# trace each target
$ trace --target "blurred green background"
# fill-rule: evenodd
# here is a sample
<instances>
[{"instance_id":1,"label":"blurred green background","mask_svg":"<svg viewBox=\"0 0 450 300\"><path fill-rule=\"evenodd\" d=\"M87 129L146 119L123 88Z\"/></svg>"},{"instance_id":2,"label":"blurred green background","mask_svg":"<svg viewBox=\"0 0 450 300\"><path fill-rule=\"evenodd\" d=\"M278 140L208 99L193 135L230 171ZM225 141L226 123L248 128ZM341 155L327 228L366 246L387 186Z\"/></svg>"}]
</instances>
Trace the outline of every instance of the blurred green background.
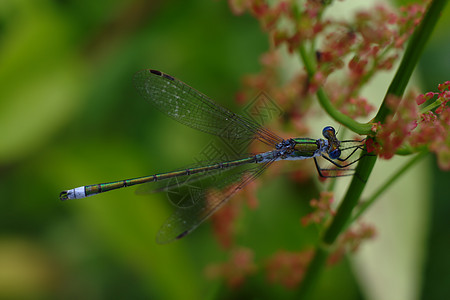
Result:
<instances>
[{"instance_id":1,"label":"blurred green background","mask_svg":"<svg viewBox=\"0 0 450 300\"><path fill-rule=\"evenodd\" d=\"M234 111L238 110L234 97L243 75L260 71L258 56L269 48L268 43L257 22L250 15L232 16L226 1L182 1L176 0L154 1L50 1L2 0L0 4L0 204L0 298L11 299L149 299L196 299L208 297L231 298L290 298L293 292L278 285L267 286L263 272L256 273L239 291L231 291L219 282L205 278L204 269L209 263L227 260L227 253L218 246L209 225L203 225L187 238L162 246L155 243L156 231L172 211L164 195L136 196L132 190L126 189L78 201L60 202L58 198L60 191L78 186L153 174L189 164L207 142L209 137L177 123L156 111L136 94L132 80L134 73L145 68L161 70L182 80ZM259 210L247 214L242 226L246 228L241 243L255 251L255 261L260 262L279 249L299 251L317 232L300 227L299 219L314 191L309 192L300 204L296 195L303 190L281 177L263 189ZM449 259L445 257L449 249L448 222L448 196L440 187L450 180L448 174L435 172L429 194L442 206L433 206L431 228L429 242L423 245L428 258L423 269L423 287L428 297L439 287L438 296L446 291L441 282L448 282ZM361 299L363 295L348 260L325 272L316 299L338 294L347 299ZM426 74L426 90L435 90L438 83L448 80L448 38L443 29L428 49L421 68ZM281 206L278 202L281 191L286 199ZM446 62L437 61L436 57L446 58Z\"/></svg>"}]
</instances>

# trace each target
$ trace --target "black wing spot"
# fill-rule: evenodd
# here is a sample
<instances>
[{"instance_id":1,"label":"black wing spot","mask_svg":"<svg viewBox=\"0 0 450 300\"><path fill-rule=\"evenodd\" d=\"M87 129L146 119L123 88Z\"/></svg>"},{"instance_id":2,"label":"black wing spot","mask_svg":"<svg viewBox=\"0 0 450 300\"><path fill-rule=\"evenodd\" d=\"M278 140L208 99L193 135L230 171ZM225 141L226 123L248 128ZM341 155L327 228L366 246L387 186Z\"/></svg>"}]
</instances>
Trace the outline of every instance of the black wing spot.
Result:
<instances>
[{"instance_id":1,"label":"black wing spot","mask_svg":"<svg viewBox=\"0 0 450 300\"><path fill-rule=\"evenodd\" d=\"M177 236L176 238L177 240L182 238L188 234L189 232L189 230L187 230Z\"/></svg>"},{"instance_id":2,"label":"black wing spot","mask_svg":"<svg viewBox=\"0 0 450 300\"><path fill-rule=\"evenodd\" d=\"M167 79L174 81L175 79L175 78L169 75L163 73L162 76Z\"/></svg>"},{"instance_id":3,"label":"black wing spot","mask_svg":"<svg viewBox=\"0 0 450 300\"><path fill-rule=\"evenodd\" d=\"M156 75L161 76L162 76L162 72L155 70L150 69L149 72Z\"/></svg>"}]
</instances>

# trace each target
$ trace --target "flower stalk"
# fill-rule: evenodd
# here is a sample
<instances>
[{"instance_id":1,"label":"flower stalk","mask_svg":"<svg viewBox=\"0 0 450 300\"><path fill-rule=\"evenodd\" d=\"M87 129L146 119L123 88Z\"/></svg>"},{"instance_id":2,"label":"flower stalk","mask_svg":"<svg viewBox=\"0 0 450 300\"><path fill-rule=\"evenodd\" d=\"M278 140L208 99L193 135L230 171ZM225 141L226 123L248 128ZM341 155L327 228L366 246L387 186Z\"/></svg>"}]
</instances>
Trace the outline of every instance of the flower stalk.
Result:
<instances>
[{"instance_id":1,"label":"flower stalk","mask_svg":"<svg viewBox=\"0 0 450 300\"><path fill-rule=\"evenodd\" d=\"M262 27L271 35L272 49L262 57L263 71L258 75L246 78L244 82L248 89L265 90L268 94L275 95L278 102L288 109L285 115L299 134L307 133L308 129L302 120L315 99L329 116L356 134L367 136L366 146L355 169L355 174L337 210L327 214L327 205L318 206L324 211L318 212L318 216L326 216L322 224L325 229L309 259L311 259L297 291L298 298L309 298L322 270L344 236L343 232L387 189L403 174L431 151L441 157L440 165L450 169L450 138L447 130L450 125L450 109L446 106L450 99L450 82L440 84L438 93L431 92L415 97L410 92L404 97L405 90L416 65L448 0L431 0L426 10L422 5L413 4L401 9L398 14L378 4L370 11L357 12L353 22L329 20L324 13L331 1L305 1L301 3L294 1L281 1L271 5L262 0L229 1L233 11L237 13L248 11L260 20ZM388 159L396 155L408 155L419 153L392 176L354 213L378 157ZM390 70L402 53L405 45L407 45L396 73L374 118L365 124L355 120L359 117L367 117L375 109L360 94L361 89L377 72ZM286 44L289 52L300 57L304 67L303 72L293 76L290 82L281 84L277 67L280 61L276 50L280 44ZM346 75L334 81L328 76L338 70ZM276 258L298 258L293 254L282 254ZM329 185L328 195L331 200L333 183ZM316 220L312 214L308 220ZM273 273L277 275L277 263Z\"/></svg>"},{"instance_id":2,"label":"flower stalk","mask_svg":"<svg viewBox=\"0 0 450 300\"><path fill-rule=\"evenodd\" d=\"M389 114L392 114L392 109L389 109L386 102L388 95L402 96L406 88L407 84L428 40L447 1L445 0L434 0L431 3L422 22L413 35L408 45L402 60L395 76L386 94L386 96L374 120L376 122L383 122ZM377 156L366 156L360 160L355 173L359 176L354 176L334 219L324 235L322 241L328 245L332 245L346 226L351 217L353 211L359 200L375 164ZM300 287L306 290L311 288L306 285L317 280L314 278L320 274L319 270L323 268L325 264L323 246L319 245L316 249L316 256L313 260L304 279L304 284Z\"/></svg>"}]
</instances>

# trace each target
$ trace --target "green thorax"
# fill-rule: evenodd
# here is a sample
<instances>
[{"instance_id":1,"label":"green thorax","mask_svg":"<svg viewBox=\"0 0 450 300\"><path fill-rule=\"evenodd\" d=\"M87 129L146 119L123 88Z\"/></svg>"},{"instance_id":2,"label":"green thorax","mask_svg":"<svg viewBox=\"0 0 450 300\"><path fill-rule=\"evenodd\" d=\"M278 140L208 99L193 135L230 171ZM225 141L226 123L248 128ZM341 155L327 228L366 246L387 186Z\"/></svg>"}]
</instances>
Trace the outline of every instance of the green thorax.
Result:
<instances>
[{"instance_id":1,"label":"green thorax","mask_svg":"<svg viewBox=\"0 0 450 300\"><path fill-rule=\"evenodd\" d=\"M294 150L294 151L295 152L290 155L294 156L312 157L314 154L318 149L318 145L316 140L315 139L305 138L295 138L293 139L296 143Z\"/></svg>"}]
</instances>

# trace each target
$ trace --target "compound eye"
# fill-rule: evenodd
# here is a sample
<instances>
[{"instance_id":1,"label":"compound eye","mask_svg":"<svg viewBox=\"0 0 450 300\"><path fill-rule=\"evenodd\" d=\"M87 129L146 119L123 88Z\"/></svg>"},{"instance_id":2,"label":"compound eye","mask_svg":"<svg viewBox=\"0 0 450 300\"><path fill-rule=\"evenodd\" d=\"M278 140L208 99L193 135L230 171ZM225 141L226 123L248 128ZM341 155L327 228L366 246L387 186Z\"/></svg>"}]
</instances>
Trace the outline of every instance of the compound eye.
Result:
<instances>
[{"instance_id":1,"label":"compound eye","mask_svg":"<svg viewBox=\"0 0 450 300\"><path fill-rule=\"evenodd\" d=\"M338 149L334 149L336 150L332 150L329 154L329 157L332 159L336 159L340 157L341 153L342 152Z\"/></svg>"},{"instance_id":2,"label":"compound eye","mask_svg":"<svg viewBox=\"0 0 450 300\"><path fill-rule=\"evenodd\" d=\"M333 127L329 126L328 126L324 128L322 133L324 136L328 135L328 132L332 132L333 136L335 133L335 129Z\"/></svg>"}]
</instances>

